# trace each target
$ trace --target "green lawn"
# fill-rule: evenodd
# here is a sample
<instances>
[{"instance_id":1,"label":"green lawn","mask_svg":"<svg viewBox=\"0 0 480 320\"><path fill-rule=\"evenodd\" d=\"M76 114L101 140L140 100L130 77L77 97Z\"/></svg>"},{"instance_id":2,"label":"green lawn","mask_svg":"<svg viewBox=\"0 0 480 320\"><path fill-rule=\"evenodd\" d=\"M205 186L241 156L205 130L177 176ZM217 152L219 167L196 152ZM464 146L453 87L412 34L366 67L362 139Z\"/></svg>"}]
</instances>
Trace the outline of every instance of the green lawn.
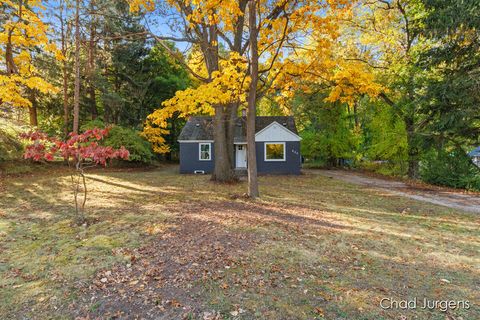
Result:
<instances>
[{"instance_id":1,"label":"green lawn","mask_svg":"<svg viewBox=\"0 0 480 320\"><path fill-rule=\"evenodd\" d=\"M92 171L89 175L89 198L87 210L91 224L87 228L74 225L70 177L63 169L5 177L0 192L0 319L68 319L88 315L92 318L147 318L245 319L480 319L480 216L394 196L333 180L310 172L298 177L261 177L261 199L255 202L244 199L246 184L224 185L211 183L208 176L179 175L173 166L154 170ZM420 309L423 297L432 300L468 300L471 307L446 311ZM381 310L381 298L410 299L419 298L417 310Z\"/></svg>"}]
</instances>

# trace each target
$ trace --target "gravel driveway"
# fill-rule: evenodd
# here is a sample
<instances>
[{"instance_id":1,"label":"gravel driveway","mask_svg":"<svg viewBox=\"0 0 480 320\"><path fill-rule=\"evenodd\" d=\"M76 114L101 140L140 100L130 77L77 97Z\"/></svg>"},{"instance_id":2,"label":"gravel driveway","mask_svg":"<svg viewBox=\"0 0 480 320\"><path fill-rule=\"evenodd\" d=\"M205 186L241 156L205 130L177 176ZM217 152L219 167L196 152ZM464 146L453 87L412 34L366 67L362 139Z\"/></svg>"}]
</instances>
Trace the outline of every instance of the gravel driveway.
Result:
<instances>
[{"instance_id":1,"label":"gravel driveway","mask_svg":"<svg viewBox=\"0 0 480 320\"><path fill-rule=\"evenodd\" d=\"M307 170L310 172L362 186L385 190L393 194L410 198L417 200L444 206L469 212L480 213L480 195L468 194L459 191L455 191L432 187L417 187L401 181L371 177L361 173L342 170Z\"/></svg>"}]
</instances>

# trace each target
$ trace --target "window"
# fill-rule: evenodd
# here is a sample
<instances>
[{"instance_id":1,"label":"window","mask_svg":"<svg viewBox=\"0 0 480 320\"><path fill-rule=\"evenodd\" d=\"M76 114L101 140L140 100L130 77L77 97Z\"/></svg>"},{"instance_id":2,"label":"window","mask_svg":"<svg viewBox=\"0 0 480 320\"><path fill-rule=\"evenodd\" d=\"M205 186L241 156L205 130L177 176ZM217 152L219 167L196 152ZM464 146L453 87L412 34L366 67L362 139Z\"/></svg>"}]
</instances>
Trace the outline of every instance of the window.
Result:
<instances>
[{"instance_id":1,"label":"window","mask_svg":"<svg viewBox=\"0 0 480 320\"><path fill-rule=\"evenodd\" d=\"M206 161L212 160L211 159L211 143L200 143L199 146L199 160Z\"/></svg>"},{"instance_id":2,"label":"window","mask_svg":"<svg viewBox=\"0 0 480 320\"><path fill-rule=\"evenodd\" d=\"M285 143L265 143L265 161L285 161Z\"/></svg>"}]
</instances>

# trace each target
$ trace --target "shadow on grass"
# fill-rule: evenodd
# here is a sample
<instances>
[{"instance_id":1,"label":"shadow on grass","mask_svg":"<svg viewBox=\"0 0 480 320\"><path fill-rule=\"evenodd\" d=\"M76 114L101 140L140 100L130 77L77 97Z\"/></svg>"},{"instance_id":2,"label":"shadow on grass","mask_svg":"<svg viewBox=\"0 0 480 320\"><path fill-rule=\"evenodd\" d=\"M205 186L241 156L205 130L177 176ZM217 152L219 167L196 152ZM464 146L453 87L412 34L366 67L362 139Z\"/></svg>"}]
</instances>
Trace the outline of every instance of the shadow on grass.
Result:
<instances>
[{"instance_id":1,"label":"shadow on grass","mask_svg":"<svg viewBox=\"0 0 480 320\"><path fill-rule=\"evenodd\" d=\"M141 290L142 279L127 293L127 300L115 300L119 287L107 287L107 296L95 315L129 310L140 315L158 308L158 303L180 296L198 312L213 305L229 313L240 300L244 304L252 318L315 318L315 306L321 306L329 316L350 319L360 318L369 312L389 318L389 314L378 314L376 300L380 294L407 295L442 295L450 290L455 297L470 296L479 285L472 270L478 241L474 228L479 223L475 217L450 211L436 215L435 207L395 198L385 198L320 177L261 177L261 189L266 196L258 202L228 199L230 194L241 193L245 185L241 184L226 187L210 183L205 176L181 176L172 172L150 171L146 172L96 172L89 186L92 192L86 210L99 221L86 230L72 227L69 222L72 205L68 177L62 176L23 178L9 182L0 201L0 247L2 251L0 311L6 310L12 318L34 307L47 313L74 312L67 305L77 294L82 307L89 306L92 293L98 295L99 291L78 292L81 283L88 289L94 279L105 277L97 270L114 270L115 277L134 277L123 285L134 282L147 275L146 264L157 268ZM111 252L122 249L139 256L131 271L127 270L123 255L115 256ZM210 280L212 294L224 294L223 307L212 302L215 298L203 295L205 282ZM165 298L152 297L143 301L139 291L164 292ZM285 272L270 282L264 277L272 273L273 264ZM177 315L181 312L170 305L162 315ZM438 284L440 278L451 279L452 285ZM407 206L412 209L406 216L397 211ZM235 268L225 269L225 262L236 264ZM206 269L210 272L204 281L202 272ZM51 299L52 294L61 298L58 303ZM176 274L184 274L183 280L177 280ZM319 298L319 291L330 299ZM179 284L164 283L169 279ZM250 245L242 246L242 241L248 241ZM197 271L202 273L199 278L194 276ZM242 283L242 278L247 280L246 288ZM256 307L263 313L255 315Z\"/></svg>"},{"instance_id":2,"label":"shadow on grass","mask_svg":"<svg viewBox=\"0 0 480 320\"><path fill-rule=\"evenodd\" d=\"M107 179L103 179L89 175L88 174L87 179L87 180L91 180L112 186L129 190L152 195L159 195L164 194L167 192L157 191L150 191L145 188L137 187L132 186L125 183L121 183L109 181Z\"/></svg>"}]
</instances>

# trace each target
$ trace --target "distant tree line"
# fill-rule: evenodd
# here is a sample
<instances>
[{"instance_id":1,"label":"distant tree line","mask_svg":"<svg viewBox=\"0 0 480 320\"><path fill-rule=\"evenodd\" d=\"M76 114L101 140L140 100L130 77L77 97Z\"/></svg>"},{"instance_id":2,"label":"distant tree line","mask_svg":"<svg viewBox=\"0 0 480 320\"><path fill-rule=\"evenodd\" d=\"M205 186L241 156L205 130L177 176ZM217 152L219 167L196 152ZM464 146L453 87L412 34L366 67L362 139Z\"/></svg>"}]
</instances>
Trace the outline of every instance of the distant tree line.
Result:
<instances>
[{"instance_id":1,"label":"distant tree line","mask_svg":"<svg viewBox=\"0 0 480 320\"><path fill-rule=\"evenodd\" d=\"M172 97L177 90L184 89L190 85L190 80L184 68L167 54L164 47L156 45L148 36L142 23L143 15L130 13L127 1L99 0L60 0L58 1L44 2L43 21L48 29L47 34L50 40L62 55L63 60L36 45L24 51L31 57L31 65L36 71L36 75L56 88L55 94L45 94L35 88L31 89L27 88L26 97L30 102L28 106L27 120L29 124L49 133L66 136L69 132L81 130L82 126L92 127L87 123L94 120L98 124L120 126L140 132L147 116L165 100ZM15 7L8 6L9 10L17 15L17 23L26 20L21 12L29 8L33 12L41 11L28 1L14 2ZM167 140L171 143L174 156L177 151L175 142L183 120L171 119L169 123L173 130ZM12 110L19 110L14 103L3 103L3 114L11 114ZM177 51L173 43L166 43L170 50ZM2 23L3 31L8 33L8 25ZM10 18L0 16L5 21Z\"/></svg>"}]
</instances>

